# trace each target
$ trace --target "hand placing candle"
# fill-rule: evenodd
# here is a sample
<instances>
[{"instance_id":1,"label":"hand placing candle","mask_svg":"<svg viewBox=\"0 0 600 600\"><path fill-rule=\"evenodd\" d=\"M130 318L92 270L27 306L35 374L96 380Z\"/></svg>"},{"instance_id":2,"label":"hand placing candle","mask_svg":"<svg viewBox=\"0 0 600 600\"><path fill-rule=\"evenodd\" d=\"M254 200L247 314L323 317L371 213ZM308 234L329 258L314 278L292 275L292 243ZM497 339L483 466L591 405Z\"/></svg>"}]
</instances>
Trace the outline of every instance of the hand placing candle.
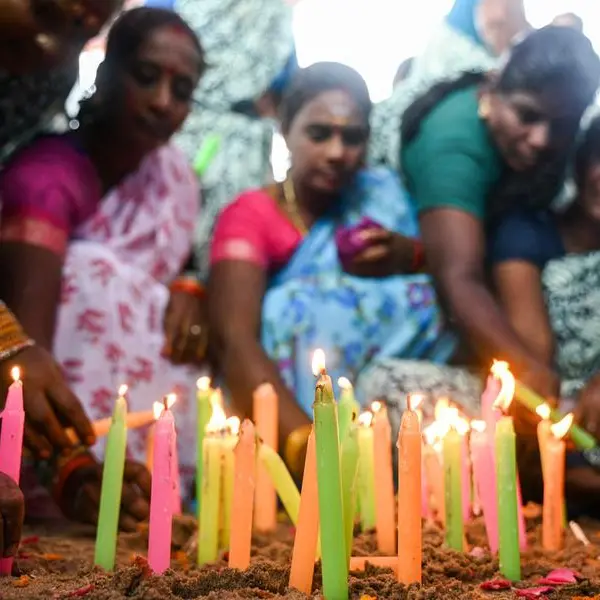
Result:
<instances>
[{"instance_id":1,"label":"hand placing candle","mask_svg":"<svg viewBox=\"0 0 600 600\"><path fill-rule=\"evenodd\" d=\"M543 472L544 481L543 518L542 540L543 548L550 551L556 551L561 549L563 543L564 503L565 453L565 443L563 439L567 434L573 423L573 415L569 414L557 424L552 425L547 439L543 440L545 444Z\"/></svg>"}]
</instances>

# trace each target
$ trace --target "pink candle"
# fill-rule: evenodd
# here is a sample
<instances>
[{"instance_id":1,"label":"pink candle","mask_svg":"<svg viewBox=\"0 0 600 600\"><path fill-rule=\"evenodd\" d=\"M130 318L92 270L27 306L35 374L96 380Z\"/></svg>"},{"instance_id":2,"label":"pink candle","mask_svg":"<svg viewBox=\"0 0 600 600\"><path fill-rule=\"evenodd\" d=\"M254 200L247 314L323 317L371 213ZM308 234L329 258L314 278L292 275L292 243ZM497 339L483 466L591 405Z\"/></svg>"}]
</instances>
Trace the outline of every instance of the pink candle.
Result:
<instances>
[{"instance_id":1,"label":"pink candle","mask_svg":"<svg viewBox=\"0 0 600 600\"><path fill-rule=\"evenodd\" d=\"M23 390L19 368L15 367L11 372L14 382L9 388L4 409L1 416L2 422L0 437L0 471L6 474L18 484L20 477L24 424L25 417L23 405ZM0 575L10 575L12 570L13 558L0 559Z\"/></svg>"},{"instance_id":2,"label":"pink candle","mask_svg":"<svg viewBox=\"0 0 600 600\"><path fill-rule=\"evenodd\" d=\"M172 523L174 504L173 498L174 490L173 455L176 444L176 435L173 415L165 402L164 409L154 426L154 448L149 530L148 564L155 574L161 574L170 567Z\"/></svg>"},{"instance_id":3,"label":"pink candle","mask_svg":"<svg viewBox=\"0 0 600 600\"><path fill-rule=\"evenodd\" d=\"M493 436L496 424L501 416L500 412L493 407L501 391L501 384L499 380L491 374L487 379L486 386L481 398L482 414L482 418L485 423L487 435Z\"/></svg>"},{"instance_id":4,"label":"pink candle","mask_svg":"<svg viewBox=\"0 0 600 600\"><path fill-rule=\"evenodd\" d=\"M498 518L495 467L493 449L486 431L486 427L484 421L473 421L471 424L472 428L470 444L474 481L482 511L490 549L492 553L496 553L498 549Z\"/></svg>"}]
</instances>

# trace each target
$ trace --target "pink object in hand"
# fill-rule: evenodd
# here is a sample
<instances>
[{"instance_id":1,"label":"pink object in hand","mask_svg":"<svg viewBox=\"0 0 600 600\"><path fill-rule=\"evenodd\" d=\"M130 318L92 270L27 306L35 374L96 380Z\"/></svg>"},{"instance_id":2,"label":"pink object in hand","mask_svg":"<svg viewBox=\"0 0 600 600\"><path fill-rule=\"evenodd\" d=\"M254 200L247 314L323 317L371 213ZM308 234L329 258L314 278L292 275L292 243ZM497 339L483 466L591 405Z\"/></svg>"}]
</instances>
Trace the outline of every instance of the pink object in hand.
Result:
<instances>
[{"instance_id":1,"label":"pink object in hand","mask_svg":"<svg viewBox=\"0 0 600 600\"><path fill-rule=\"evenodd\" d=\"M384 229L381 225L368 217L363 217L357 225L338 228L335 234L335 239L339 257L343 267L347 268L356 255L363 251L369 246L370 242L362 236L363 232L372 229Z\"/></svg>"}]
</instances>

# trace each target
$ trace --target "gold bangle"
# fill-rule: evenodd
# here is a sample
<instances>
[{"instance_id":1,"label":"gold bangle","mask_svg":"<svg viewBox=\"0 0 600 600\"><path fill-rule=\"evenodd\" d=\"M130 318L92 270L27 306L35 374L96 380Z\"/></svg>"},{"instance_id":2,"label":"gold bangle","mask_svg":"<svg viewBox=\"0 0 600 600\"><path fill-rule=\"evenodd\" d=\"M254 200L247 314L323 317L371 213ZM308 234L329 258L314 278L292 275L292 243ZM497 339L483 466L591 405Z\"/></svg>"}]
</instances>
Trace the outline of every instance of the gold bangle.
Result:
<instances>
[{"instance_id":1,"label":"gold bangle","mask_svg":"<svg viewBox=\"0 0 600 600\"><path fill-rule=\"evenodd\" d=\"M16 318L4 303L0 303L0 360L2 361L10 358L22 350L35 344L25 333Z\"/></svg>"},{"instance_id":2,"label":"gold bangle","mask_svg":"<svg viewBox=\"0 0 600 600\"><path fill-rule=\"evenodd\" d=\"M292 431L288 436L285 443L284 454L284 459L290 471L297 479L301 480L303 475L304 465L304 460L308 439L312 429L312 424L307 424L299 427Z\"/></svg>"}]
</instances>

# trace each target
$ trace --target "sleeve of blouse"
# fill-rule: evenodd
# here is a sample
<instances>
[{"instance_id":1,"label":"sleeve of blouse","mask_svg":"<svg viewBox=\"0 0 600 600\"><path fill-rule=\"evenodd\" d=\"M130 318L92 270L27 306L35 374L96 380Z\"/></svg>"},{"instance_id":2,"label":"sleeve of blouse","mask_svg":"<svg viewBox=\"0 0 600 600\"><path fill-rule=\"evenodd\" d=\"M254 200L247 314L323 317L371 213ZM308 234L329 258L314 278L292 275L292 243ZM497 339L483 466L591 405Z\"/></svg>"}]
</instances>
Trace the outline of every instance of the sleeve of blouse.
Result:
<instances>
[{"instance_id":1,"label":"sleeve of blouse","mask_svg":"<svg viewBox=\"0 0 600 600\"><path fill-rule=\"evenodd\" d=\"M221 212L217 220L211 246L211 265L227 260L251 262L264 268L268 267L269 259L267 250L266 225L259 205L266 200L262 192L249 192L243 194Z\"/></svg>"},{"instance_id":2,"label":"sleeve of blouse","mask_svg":"<svg viewBox=\"0 0 600 600\"><path fill-rule=\"evenodd\" d=\"M71 194L58 173L52 171L52 165L23 157L19 158L4 171L0 177L1 218L0 223L0 241L5 242L20 242L45 248L61 256L65 253L73 222L73 206Z\"/></svg>"}]
</instances>

